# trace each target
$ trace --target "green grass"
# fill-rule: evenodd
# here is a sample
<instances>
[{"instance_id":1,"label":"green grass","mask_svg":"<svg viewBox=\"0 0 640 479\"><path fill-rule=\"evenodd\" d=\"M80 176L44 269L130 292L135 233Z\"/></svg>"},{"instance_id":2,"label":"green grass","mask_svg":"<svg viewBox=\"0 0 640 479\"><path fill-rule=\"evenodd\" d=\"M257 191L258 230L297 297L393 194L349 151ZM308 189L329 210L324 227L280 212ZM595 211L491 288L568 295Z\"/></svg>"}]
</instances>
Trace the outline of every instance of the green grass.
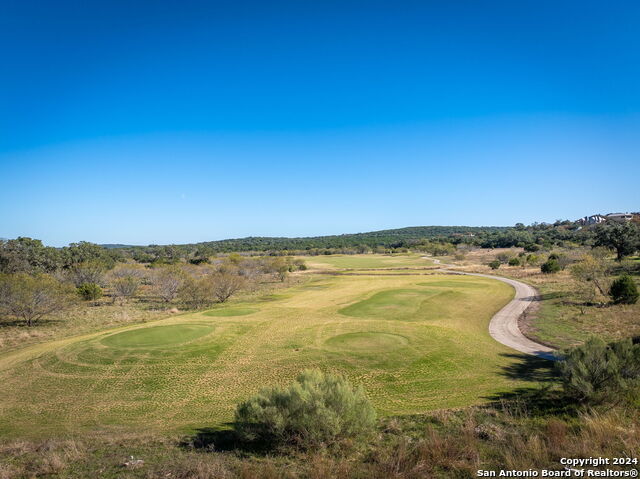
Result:
<instances>
[{"instance_id":1,"label":"green grass","mask_svg":"<svg viewBox=\"0 0 640 479\"><path fill-rule=\"evenodd\" d=\"M392 268L416 268L433 266L433 263L428 259L416 254L396 254L392 255L374 254L367 254L363 255L332 255L308 257L303 258L309 267L323 269L369 269Z\"/></svg>"},{"instance_id":2,"label":"green grass","mask_svg":"<svg viewBox=\"0 0 640 479\"><path fill-rule=\"evenodd\" d=\"M212 325L193 324L189 323L185 324L164 326L157 326L149 328L140 328L117 333L104 338L101 342L104 346L115 348L163 348L180 346L210 333L215 329Z\"/></svg>"},{"instance_id":3,"label":"green grass","mask_svg":"<svg viewBox=\"0 0 640 479\"><path fill-rule=\"evenodd\" d=\"M413 414L435 409L480 403L493 394L529 384L508 372L518 360L509 349L495 342L487 333L489 318L513 296L512 288L495 280L443 275L379 275L363 274L356 276L333 276L290 288L285 294L273 295L237 306L218 308L206 312L186 314L157 321L34 345L0 355L0 433L10 437L45 436L95 430L186 432L202 427L221 426L232 419L235 405L264 387L287 384L304 368L316 368L346 374L352 382L363 386L380 414Z\"/></svg>"},{"instance_id":4,"label":"green grass","mask_svg":"<svg viewBox=\"0 0 640 479\"><path fill-rule=\"evenodd\" d=\"M218 317L233 316L240 316L249 315L258 312L259 310L255 308L228 307L227 307L220 309L215 309L202 313L206 316Z\"/></svg>"},{"instance_id":5,"label":"green grass","mask_svg":"<svg viewBox=\"0 0 640 479\"><path fill-rule=\"evenodd\" d=\"M606 303L599 305L585 305L581 303L581 298L576 296L575 292L576 286L569 278L561 277L547 280L536 285L541 293L542 297L539 310L533 322L534 329L529 335L545 343L561 348L567 348L580 344L592 336L597 336L607 341L613 341L640 335L640 304L628 305ZM603 302L610 298L601 298Z\"/></svg>"},{"instance_id":6,"label":"green grass","mask_svg":"<svg viewBox=\"0 0 640 479\"><path fill-rule=\"evenodd\" d=\"M435 295L455 295L456 291L449 289L424 289L396 289L378 292L366 299L357 302L339 310L339 313L349 316L373 319L402 320L417 320L422 321L438 317L438 313L433 311L434 307L439 308L450 303L449 299L441 300L433 300Z\"/></svg>"}]
</instances>

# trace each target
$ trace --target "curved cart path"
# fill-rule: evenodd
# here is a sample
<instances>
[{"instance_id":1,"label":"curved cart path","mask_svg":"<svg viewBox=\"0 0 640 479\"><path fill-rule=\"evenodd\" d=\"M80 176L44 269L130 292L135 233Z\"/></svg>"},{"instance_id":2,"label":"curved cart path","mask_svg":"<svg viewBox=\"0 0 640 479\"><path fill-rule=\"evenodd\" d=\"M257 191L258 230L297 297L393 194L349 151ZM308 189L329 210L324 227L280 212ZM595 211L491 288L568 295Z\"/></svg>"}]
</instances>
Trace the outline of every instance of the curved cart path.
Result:
<instances>
[{"instance_id":1,"label":"curved cart path","mask_svg":"<svg viewBox=\"0 0 640 479\"><path fill-rule=\"evenodd\" d=\"M489 333L495 340L511 348L524 353L534 355L546 359L555 360L554 349L531 340L522 333L518 325L518 319L538 296L537 291L531 286L519 281L499 276L442 269L444 272L483 277L498 280L511 285L515 290L515 298L505 306L492 317L489 326ZM444 266L451 266L440 263L437 259L429 258L436 264Z\"/></svg>"}]
</instances>

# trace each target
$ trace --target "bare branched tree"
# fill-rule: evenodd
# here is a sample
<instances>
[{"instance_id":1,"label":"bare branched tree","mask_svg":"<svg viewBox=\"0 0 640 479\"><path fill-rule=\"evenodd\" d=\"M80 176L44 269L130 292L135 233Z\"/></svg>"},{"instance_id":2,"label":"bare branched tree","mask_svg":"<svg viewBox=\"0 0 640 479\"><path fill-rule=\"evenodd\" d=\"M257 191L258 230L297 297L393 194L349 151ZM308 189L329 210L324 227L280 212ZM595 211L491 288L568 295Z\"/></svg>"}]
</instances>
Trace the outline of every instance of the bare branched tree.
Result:
<instances>
[{"instance_id":1,"label":"bare branched tree","mask_svg":"<svg viewBox=\"0 0 640 479\"><path fill-rule=\"evenodd\" d=\"M126 276L122 277L118 277L111 282L111 286L113 291L114 302L116 300L123 302L135 296L140 286L141 282L140 278L132 276Z\"/></svg>"},{"instance_id":2,"label":"bare branched tree","mask_svg":"<svg viewBox=\"0 0 640 479\"><path fill-rule=\"evenodd\" d=\"M69 268L66 276L77 288L84 284L89 284L104 285L104 283L106 268L104 264L98 261L88 261L76 264Z\"/></svg>"},{"instance_id":3,"label":"bare branched tree","mask_svg":"<svg viewBox=\"0 0 640 479\"><path fill-rule=\"evenodd\" d=\"M215 298L218 302L222 303L226 301L234 294L243 287L245 283L245 279L237 274L227 271L221 271L209 276L212 286L212 291Z\"/></svg>"},{"instance_id":4,"label":"bare branched tree","mask_svg":"<svg viewBox=\"0 0 640 479\"><path fill-rule=\"evenodd\" d=\"M178 295L178 293L185 280L185 274L178 268L161 268L153 277L153 289L162 300L166 302L171 302L175 300Z\"/></svg>"},{"instance_id":5,"label":"bare branched tree","mask_svg":"<svg viewBox=\"0 0 640 479\"><path fill-rule=\"evenodd\" d=\"M597 299L598 294L602 297L606 297L609 284L608 273L609 268L606 259L603 255L592 254L594 255L585 255L580 262L574 264L571 268L571 274L578 284L579 288L579 294L586 303L592 303Z\"/></svg>"},{"instance_id":6,"label":"bare branched tree","mask_svg":"<svg viewBox=\"0 0 640 479\"><path fill-rule=\"evenodd\" d=\"M213 300L212 283L209 277L203 277L195 278L188 275L183 282L178 291L178 296L183 303L189 307L195 309L199 309L211 304Z\"/></svg>"},{"instance_id":7,"label":"bare branched tree","mask_svg":"<svg viewBox=\"0 0 640 479\"><path fill-rule=\"evenodd\" d=\"M63 310L72 304L72 295L69 287L50 276L42 274L34 276L23 273L17 273L10 275L0 275L0 312L25 321L28 327L46 316Z\"/></svg>"}]
</instances>

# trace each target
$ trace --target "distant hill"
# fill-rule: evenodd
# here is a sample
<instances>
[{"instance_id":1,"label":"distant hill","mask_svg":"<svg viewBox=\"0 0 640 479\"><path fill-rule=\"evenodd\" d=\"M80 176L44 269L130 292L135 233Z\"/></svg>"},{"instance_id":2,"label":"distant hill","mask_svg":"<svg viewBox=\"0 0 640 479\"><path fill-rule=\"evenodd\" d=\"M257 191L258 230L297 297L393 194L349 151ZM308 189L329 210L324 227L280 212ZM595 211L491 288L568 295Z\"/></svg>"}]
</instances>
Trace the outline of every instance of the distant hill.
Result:
<instances>
[{"instance_id":1,"label":"distant hill","mask_svg":"<svg viewBox=\"0 0 640 479\"><path fill-rule=\"evenodd\" d=\"M416 226L410 227L349 234L309 237L247 237L189 244L171 245L128 246L124 245L102 245L107 248L135 250L165 248L176 248L190 251L201 250L214 253L238 251L299 251L319 249L351 248L365 246L371 248L379 246L392 247L400 247L417 241L441 238L464 237L471 237L478 235L496 234L508 230L509 227L488 226L484 227L454 226Z\"/></svg>"}]
</instances>

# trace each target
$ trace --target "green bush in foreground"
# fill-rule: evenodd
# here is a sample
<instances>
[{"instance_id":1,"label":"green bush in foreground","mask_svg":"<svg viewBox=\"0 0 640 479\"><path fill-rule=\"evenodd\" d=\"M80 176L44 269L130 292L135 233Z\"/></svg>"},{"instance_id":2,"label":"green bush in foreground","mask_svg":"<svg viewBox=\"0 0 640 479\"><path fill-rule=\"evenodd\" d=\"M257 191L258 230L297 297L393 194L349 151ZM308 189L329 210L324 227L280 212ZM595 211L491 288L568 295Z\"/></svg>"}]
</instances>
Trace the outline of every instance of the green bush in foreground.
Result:
<instances>
[{"instance_id":1,"label":"green bush in foreground","mask_svg":"<svg viewBox=\"0 0 640 479\"><path fill-rule=\"evenodd\" d=\"M88 301L95 301L99 299L103 296L103 291L101 287L97 284L93 283L83 283L76 290L78 294L83 300Z\"/></svg>"},{"instance_id":2,"label":"green bush in foreground","mask_svg":"<svg viewBox=\"0 0 640 479\"><path fill-rule=\"evenodd\" d=\"M553 259L548 259L546 262L541 265L541 272L545 274L553 274L558 272L562 269L557 259Z\"/></svg>"},{"instance_id":3,"label":"green bush in foreground","mask_svg":"<svg viewBox=\"0 0 640 479\"><path fill-rule=\"evenodd\" d=\"M569 397L580 402L593 403L615 402L621 399L625 393L638 386L640 379L640 344L635 344L629 339L607 344L602 339L594 337L586 341L583 345L570 349L562 360L557 363L563 387Z\"/></svg>"},{"instance_id":4,"label":"green bush in foreground","mask_svg":"<svg viewBox=\"0 0 640 479\"><path fill-rule=\"evenodd\" d=\"M488 265L491 269L496 270L500 267L501 263L499 260L494 260L490 262L489 261Z\"/></svg>"},{"instance_id":5,"label":"green bush in foreground","mask_svg":"<svg viewBox=\"0 0 640 479\"><path fill-rule=\"evenodd\" d=\"M613 282L610 288L609 294L615 303L622 304L634 304L637 302L640 295L633 279L628 275L622 275Z\"/></svg>"},{"instance_id":6,"label":"green bush in foreground","mask_svg":"<svg viewBox=\"0 0 640 479\"><path fill-rule=\"evenodd\" d=\"M329 444L344 439L359 436L368 432L374 427L376 418L375 411L361 388L354 388L344 377L330 374L325 374L317 370L307 370L298 376L295 382L283 389L276 388L263 390L257 395L238 405L235 415L236 432L242 440L269 442L279 445L292 444L304 448L321 444Z\"/></svg>"}]
</instances>

